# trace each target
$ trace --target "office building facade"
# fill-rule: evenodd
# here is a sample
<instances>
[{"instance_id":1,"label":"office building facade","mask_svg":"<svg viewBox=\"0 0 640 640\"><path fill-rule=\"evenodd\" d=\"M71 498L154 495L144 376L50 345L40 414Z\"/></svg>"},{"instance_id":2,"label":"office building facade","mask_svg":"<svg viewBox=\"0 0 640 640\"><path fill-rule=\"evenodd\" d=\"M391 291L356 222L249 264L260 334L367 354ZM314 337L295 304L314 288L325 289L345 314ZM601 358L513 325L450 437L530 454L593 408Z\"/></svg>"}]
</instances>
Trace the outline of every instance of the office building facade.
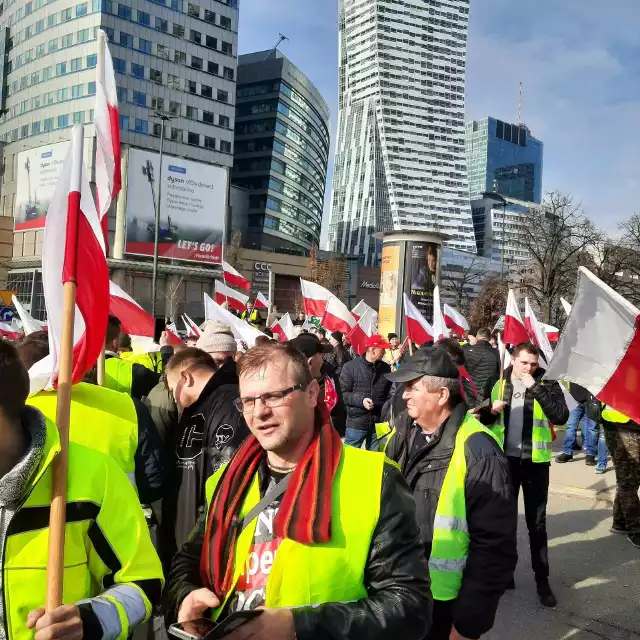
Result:
<instances>
[{"instance_id":1,"label":"office building facade","mask_svg":"<svg viewBox=\"0 0 640 640\"><path fill-rule=\"evenodd\" d=\"M250 249L306 256L312 247L319 245L330 142L328 105L309 79L277 49L242 55L238 61L235 148L232 183L251 191L248 221L243 244Z\"/></svg>"},{"instance_id":2,"label":"office building facade","mask_svg":"<svg viewBox=\"0 0 640 640\"><path fill-rule=\"evenodd\" d=\"M475 245L466 174L464 104L467 35L469 12L469 0L434 0L428 3L421 0L339 0L339 114L328 240L329 249L358 256L364 265L376 264L380 259L381 243L373 234L381 231L403 229L441 232L450 235L448 245L461 250L475 251Z\"/></svg>"},{"instance_id":3,"label":"office building facade","mask_svg":"<svg viewBox=\"0 0 640 640\"><path fill-rule=\"evenodd\" d=\"M472 200L482 197L483 193L496 191L503 196L526 202L542 203L543 143L532 136L530 130L524 125L511 124L489 117L467 123L465 135L470 196Z\"/></svg>"}]
</instances>

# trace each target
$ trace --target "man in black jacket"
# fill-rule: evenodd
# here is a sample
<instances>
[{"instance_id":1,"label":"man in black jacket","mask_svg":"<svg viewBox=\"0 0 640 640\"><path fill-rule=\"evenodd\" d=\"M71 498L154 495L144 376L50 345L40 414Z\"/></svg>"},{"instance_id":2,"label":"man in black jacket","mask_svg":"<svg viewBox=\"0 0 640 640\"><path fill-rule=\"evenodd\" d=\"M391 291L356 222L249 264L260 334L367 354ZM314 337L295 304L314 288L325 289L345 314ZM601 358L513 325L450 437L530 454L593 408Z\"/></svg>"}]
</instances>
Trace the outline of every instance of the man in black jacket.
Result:
<instances>
[{"instance_id":1,"label":"man in black jacket","mask_svg":"<svg viewBox=\"0 0 640 640\"><path fill-rule=\"evenodd\" d=\"M233 358L228 358L219 368L209 354L195 348L185 348L170 359L165 371L167 386L173 395L181 412L177 429L172 433L166 434L167 450L173 458L168 461L168 474L167 489L163 504L163 514L160 532L160 557L166 567L191 530L204 507L205 497L205 484L208 477L230 458L249 433L243 417L235 408L233 403L239 396L236 366Z\"/></svg>"},{"instance_id":2,"label":"man in black jacket","mask_svg":"<svg viewBox=\"0 0 640 640\"><path fill-rule=\"evenodd\" d=\"M485 390L486 401L475 411L482 423L491 426L504 444L504 450L510 465L511 479L516 496L522 486L526 519L529 535L532 565L541 604L548 607L555 607L557 602L549 583L549 569L546 518L553 433L552 425L561 425L567 422L569 413L561 387L557 382L543 380L545 370L539 367L539 352L533 344L523 343L515 347L512 356L512 366L505 371L502 391L498 381L492 391Z\"/></svg>"},{"instance_id":3,"label":"man in black jacket","mask_svg":"<svg viewBox=\"0 0 640 640\"><path fill-rule=\"evenodd\" d=\"M380 422L381 412L391 390L391 382L384 376L391 371L390 365L382 361L385 352L390 346L379 334L369 337L365 355L345 364L340 375L340 383L347 411L345 443L359 448L366 441L367 450L378 451L378 445L375 429L375 424Z\"/></svg>"},{"instance_id":4,"label":"man in black jacket","mask_svg":"<svg viewBox=\"0 0 640 640\"><path fill-rule=\"evenodd\" d=\"M468 371L475 384L479 394L478 400L481 402L485 399L483 395L483 391L488 384L490 390L499 378L500 372L500 359L498 350L492 347L489 341L491 337L491 332L487 329L480 329L476 334L477 342L474 344L468 344L463 347L466 365Z\"/></svg>"},{"instance_id":5,"label":"man in black jacket","mask_svg":"<svg viewBox=\"0 0 640 640\"><path fill-rule=\"evenodd\" d=\"M346 362L353 360L347 348L343 344L343 334L339 331L330 333L329 342L332 347L332 351L325 356L326 361L333 365L334 369L334 374L338 379Z\"/></svg>"},{"instance_id":6,"label":"man in black jacket","mask_svg":"<svg viewBox=\"0 0 640 640\"><path fill-rule=\"evenodd\" d=\"M395 422L396 433L391 439L386 451L387 456L398 463L414 495L422 541L429 559L434 599L434 624L426 640L444 640L477 639L492 628L499 600L512 578L517 559L516 535L517 521L517 504L509 482L509 466L495 437L469 414L461 396L458 369L442 347L421 348L399 371L388 375L394 382L406 384L403 395L407 408ZM452 560L437 560L443 549L435 542L447 527L447 522L455 523L456 532L467 532L467 539L455 553L448 544L449 558L462 557L457 593L448 592L451 568ZM452 513L441 494L447 477L449 499L454 491L454 504L465 504L461 511ZM455 481L463 473L465 480Z\"/></svg>"}]
</instances>

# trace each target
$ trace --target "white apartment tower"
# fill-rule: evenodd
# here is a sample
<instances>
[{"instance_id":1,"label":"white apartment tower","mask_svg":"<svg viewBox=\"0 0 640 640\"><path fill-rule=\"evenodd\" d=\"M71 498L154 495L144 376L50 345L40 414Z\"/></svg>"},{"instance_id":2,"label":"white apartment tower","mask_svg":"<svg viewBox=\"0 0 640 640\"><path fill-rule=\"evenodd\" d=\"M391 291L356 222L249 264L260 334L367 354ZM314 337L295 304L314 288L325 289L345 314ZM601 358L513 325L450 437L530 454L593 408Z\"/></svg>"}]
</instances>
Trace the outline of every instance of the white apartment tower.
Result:
<instances>
[{"instance_id":1,"label":"white apartment tower","mask_svg":"<svg viewBox=\"0 0 640 640\"><path fill-rule=\"evenodd\" d=\"M466 172L464 103L465 71L469 0L340 0L339 47L339 114L329 233L329 249L359 256L363 265L375 265L380 259L381 243L372 236L376 232L394 229L439 231L450 235L449 247L476 252Z\"/></svg>"}]
</instances>

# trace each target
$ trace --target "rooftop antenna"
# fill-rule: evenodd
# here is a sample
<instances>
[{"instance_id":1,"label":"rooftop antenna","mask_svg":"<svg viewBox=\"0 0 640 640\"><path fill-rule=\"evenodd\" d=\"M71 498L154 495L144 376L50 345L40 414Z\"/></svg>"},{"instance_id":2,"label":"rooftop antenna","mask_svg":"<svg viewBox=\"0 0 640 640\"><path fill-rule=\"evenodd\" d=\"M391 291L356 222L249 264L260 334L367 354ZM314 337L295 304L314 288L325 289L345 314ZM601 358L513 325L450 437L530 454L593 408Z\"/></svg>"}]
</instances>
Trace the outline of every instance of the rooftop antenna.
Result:
<instances>
[{"instance_id":1,"label":"rooftop antenna","mask_svg":"<svg viewBox=\"0 0 640 640\"><path fill-rule=\"evenodd\" d=\"M518 112L517 113L517 124L519 127L521 123L522 107L522 98L523 84L520 80L519 87Z\"/></svg>"},{"instance_id":2,"label":"rooftop antenna","mask_svg":"<svg viewBox=\"0 0 640 640\"><path fill-rule=\"evenodd\" d=\"M269 58L273 52L274 53L277 50L281 43L290 39L281 33L279 33L279 38L277 42L274 46L268 53L265 59L265 60Z\"/></svg>"}]
</instances>

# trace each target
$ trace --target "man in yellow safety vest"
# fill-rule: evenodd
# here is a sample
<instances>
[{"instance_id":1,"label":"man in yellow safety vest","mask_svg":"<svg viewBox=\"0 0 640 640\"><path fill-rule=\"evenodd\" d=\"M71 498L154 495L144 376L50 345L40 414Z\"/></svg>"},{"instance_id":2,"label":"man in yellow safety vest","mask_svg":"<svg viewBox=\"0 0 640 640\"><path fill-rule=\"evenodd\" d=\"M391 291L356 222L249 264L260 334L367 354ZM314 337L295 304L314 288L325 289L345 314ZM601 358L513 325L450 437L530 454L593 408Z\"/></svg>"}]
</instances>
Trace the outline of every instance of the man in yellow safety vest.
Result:
<instances>
[{"instance_id":1,"label":"man in yellow safety vest","mask_svg":"<svg viewBox=\"0 0 640 640\"><path fill-rule=\"evenodd\" d=\"M102 453L72 442L69 446L67 501L65 529L63 581L63 605L45 613L49 532L48 528L52 486L52 463L62 448L55 424L35 408L24 405L29 391L29 377L13 346L0 341L0 522L0 567L2 578L0 582L0 634L9 640L25 640L34 636L42 638L105 638L111 640L128 638L149 617L152 607L159 599L163 582L161 566L150 539L143 513L133 488L117 464Z\"/></svg>"},{"instance_id":2,"label":"man in yellow safety vest","mask_svg":"<svg viewBox=\"0 0 640 640\"><path fill-rule=\"evenodd\" d=\"M447 351L438 347L424 347L407 359L398 372L386 374L393 382L406 384L402 395L407 407L394 421L395 430L386 449L387 455L398 464L414 495L422 540L429 563L434 601L434 623L425 640L456 640L480 637L492 628L499 600L512 578L517 559L516 542L517 514L516 501L510 486L508 463L494 434L467 412L467 406L462 398L458 368Z\"/></svg>"},{"instance_id":3,"label":"man in yellow safety vest","mask_svg":"<svg viewBox=\"0 0 640 640\"><path fill-rule=\"evenodd\" d=\"M241 315L241 319L246 321L255 328L258 328L262 323L262 318L260 313L254 306L252 302L247 302L246 309Z\"/></svg>"},{"instance_id":4,"label":"man in yellow safety vest","mask_svg":"<svg viewBox=\"0 0 640 640\"><path fill-rule=\"evenodd\" d=\"M318 404L319 385L312 377L306 357L289 344L266 344L251 349L239 362L240 397L236 402L252 433L229 462L207 481L207 510L173 562L166 600L170 607L166 619L186 621L200 617L211 608L213 620L221 620L232 613L265 607L260 615L228 636L228 640L253 637L280 640L310 637L380 640L396 637L405 640L422 640L430 627L431 610L428 568L415 521L415 504L398 470L380 453L372 453L344 445Z\"/></svg>"}]
</instances>

